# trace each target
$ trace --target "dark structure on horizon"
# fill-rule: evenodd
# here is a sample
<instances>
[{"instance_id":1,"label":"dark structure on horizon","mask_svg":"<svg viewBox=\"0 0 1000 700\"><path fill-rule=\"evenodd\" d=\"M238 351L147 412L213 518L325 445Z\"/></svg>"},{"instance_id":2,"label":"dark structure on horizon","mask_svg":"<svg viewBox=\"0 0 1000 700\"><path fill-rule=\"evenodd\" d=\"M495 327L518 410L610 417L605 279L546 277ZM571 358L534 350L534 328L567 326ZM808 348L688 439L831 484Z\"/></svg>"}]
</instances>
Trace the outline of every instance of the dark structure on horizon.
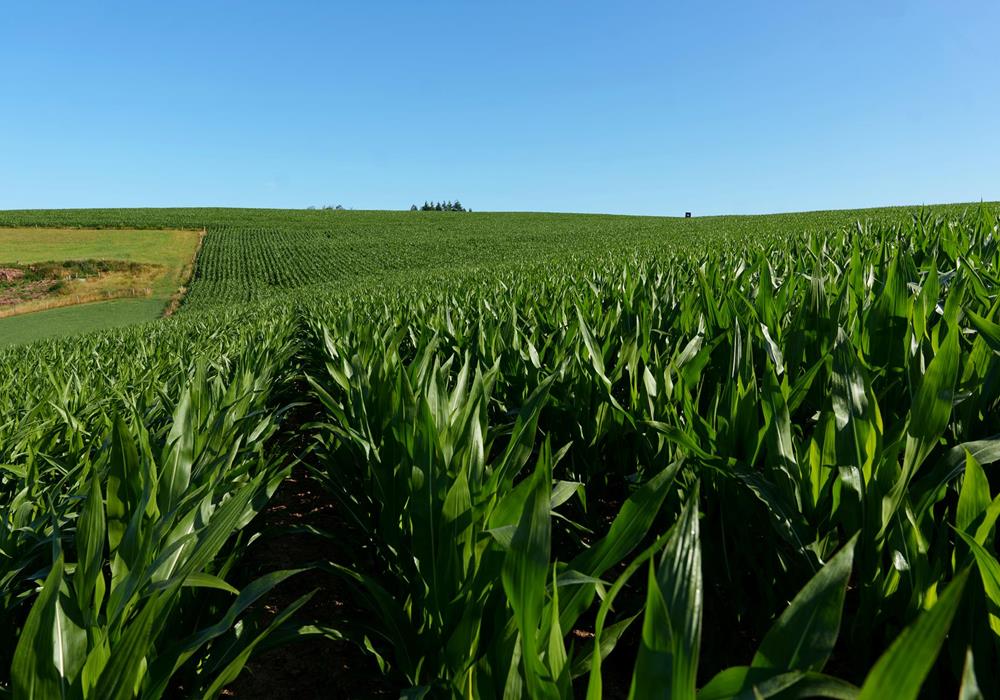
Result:
<instances>
[{"instance_id":1,"label":"dark structure on horizon","mask_svg":"<svg viewBox=\"0 0 1000 700\"><path fill-rule=\"evenodd\" d=\"M452 211L461 212L472 211L463 207L463 205L457 200L454 202L439 202L435 203L425 201L422 207L418 208L415 204L410 207L410 211Z\"/></svg>"}]
</instances>

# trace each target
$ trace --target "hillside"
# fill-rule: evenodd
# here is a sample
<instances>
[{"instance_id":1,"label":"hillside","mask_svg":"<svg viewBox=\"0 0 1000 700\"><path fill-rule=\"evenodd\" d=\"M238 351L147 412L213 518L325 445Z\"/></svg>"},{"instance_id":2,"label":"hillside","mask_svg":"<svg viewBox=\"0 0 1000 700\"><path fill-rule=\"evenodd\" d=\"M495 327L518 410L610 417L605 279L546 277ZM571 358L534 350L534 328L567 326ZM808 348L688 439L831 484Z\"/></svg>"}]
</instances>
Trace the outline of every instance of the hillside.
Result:
<instances>
[{"instance_id":1,"label":"hillside","mask_svg":"<svg viewBox=\"0 0 1000 700\"><path fill-rule=\"evenodd\" d=\"M96 229L186 229L207 231L193 284L185 305L189 309L269 298L276 292L313 285L328 285L327 294L370 284L397 284L411 274L496 269L522 265L594 260L602 257L635 253L656 255L684 250L707 250L726 241L752 239L762 244L798 232L833 230L861 221L907 223L917 207L893 207L877 209L828 211L768 215L680 218L528 213L383 212L246 209L121 209L0 211L0 227L32 226ZM936 213L958 213L976 204L935 206Z\"/></svg>"},{"instance_id":2,"label":"hillside","mask_svg":"<svg viewBox=\"0 0 1000 700\"><path fill-rule=\"evenodd\" d=\"M989 466L1000 459L1000 219L995 205L684 219L571 215L199 210L0 212L3 225L207 229L190 293L176 318L0 351L0 678L0 693L33 687L89 697L316 694L334 686L347 697L577 697L650 697L668 683L676 696L729 697L784 690L803 696L951 695L976 680L986 697L998 694L994 629L998 481Z\"/></svg>"}]
</instances>

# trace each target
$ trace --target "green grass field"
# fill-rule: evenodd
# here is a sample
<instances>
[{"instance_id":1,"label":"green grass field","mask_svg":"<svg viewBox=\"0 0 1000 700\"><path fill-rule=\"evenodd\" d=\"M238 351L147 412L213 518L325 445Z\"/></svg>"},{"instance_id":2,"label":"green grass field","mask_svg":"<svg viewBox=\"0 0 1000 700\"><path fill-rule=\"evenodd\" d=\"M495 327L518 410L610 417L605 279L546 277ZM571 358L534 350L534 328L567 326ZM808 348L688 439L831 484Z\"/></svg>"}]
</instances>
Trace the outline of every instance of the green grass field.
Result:
<instances>
[{"instance_id":1,"label":"green grass field","mask_svg":"<svg viewBox=\"0 0 1000 700\"><path fill-rule=\"evenodd\" d=\"M215 209L0 212L0 226L207 229L187 301L173 318L0 348L0 696L93 698L299 696L466 698L839 698L1000 697L1000 648L1000 477L1000 205L987 204L681 219L550 214L323 212Z\"/></svg>"},{"instance_id":2,"label":"green grass field","mask_svg":"<svg viewBox=\"0 0 1000 700\"><path fill-rule=\"evenodd\" d=\"M0 319L0 346L27 343L42 339L65 337L93 331L135 324L157 319L163 312L165 301L162 297L155 298L124 299L56 308Z\"/></svg>"},{"instance_id":3,"label":"green grass field","mask_svg":"<svg viewBox=\"0 0 1000 700\"><path fill-rule=\"evenodd\" d=\"M68 335L155 319L161 316L171 298L182 284L191 267L200 236L199 232L180 230L92 230L38 227L22 228L0 228L0 264L96 259L150 263L162 267L151 281L152 295L146 298L82 304L38 311L0 319L0 346Z\"/></svg>"}]
</instances>

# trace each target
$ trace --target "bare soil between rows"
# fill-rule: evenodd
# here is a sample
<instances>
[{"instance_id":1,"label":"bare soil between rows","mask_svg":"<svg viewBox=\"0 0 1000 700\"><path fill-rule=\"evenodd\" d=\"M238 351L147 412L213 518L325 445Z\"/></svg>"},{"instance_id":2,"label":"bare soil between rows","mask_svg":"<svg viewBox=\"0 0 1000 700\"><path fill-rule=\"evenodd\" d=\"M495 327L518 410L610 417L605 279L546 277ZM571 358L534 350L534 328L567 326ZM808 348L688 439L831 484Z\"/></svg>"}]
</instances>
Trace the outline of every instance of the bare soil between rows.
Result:
<instances>
[{"instance_id":1,"label":"bare soil between rows","mask_svg":"<svg viewBox=\"0 0 1000 700\"><path fill-rule=\"evenodd\" d=\"M397 698L400 690L390 686L372 657L352 643L313 636L272 650L251 659L238 679L224 691L223 696L251 700L274 700L281 698ZM262 529L267 530L309 525L330 533L342 532L346 526L329 497L301 471L285 480L260 516ZM315 570L301 573L283 582L261 602L265 616L270 619L304 594L316 591L310 602L295 615L303 624L332 625L339 619L364 613L352 608L349 595L330 574ZM335 542L309 534L281 534L271 537L263 536L250 546L243 564L249 579L277 570L299 568L314 562L338 560Z\"/></svg>"}]
</instances>

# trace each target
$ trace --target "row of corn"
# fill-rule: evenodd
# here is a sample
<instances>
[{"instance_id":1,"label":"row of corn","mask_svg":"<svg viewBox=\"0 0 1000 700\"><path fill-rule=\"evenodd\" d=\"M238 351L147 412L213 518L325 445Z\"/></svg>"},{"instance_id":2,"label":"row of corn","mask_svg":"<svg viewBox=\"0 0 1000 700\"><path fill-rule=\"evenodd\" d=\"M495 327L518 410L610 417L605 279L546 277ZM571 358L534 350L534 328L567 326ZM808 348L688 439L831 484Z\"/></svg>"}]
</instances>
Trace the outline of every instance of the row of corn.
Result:
<instances>
[{"instance_id":1,"label":"row of corn","mask_svg":"<svg viewBox=\"0 0 1000 700\"><path fill-rule=\"evenodd\" d=\"M1000 629L1000 572L994 531L1000 500L991 465L1000 460L1000 252L996 215L984 208L959 217L924 212L906 223L785 236L779 244L747 240L705 253L662 251L648 245L604 259L425 278L403 288L369 289L223 312L190 313L177 321L37 349L0 355L0 592L0 696L82 698L216 696L271 639L290 637L302 599L272 618L259 618L259 602L295 568L248 581L239 565L260 513L291 468L305 470L336 504L342 527L313 536L337 540L338 557L300 564L324 572L367 613L320 620L309 629L356 641L408 697L838 697L995 696Z\"/></svg>"}]
</instances>

